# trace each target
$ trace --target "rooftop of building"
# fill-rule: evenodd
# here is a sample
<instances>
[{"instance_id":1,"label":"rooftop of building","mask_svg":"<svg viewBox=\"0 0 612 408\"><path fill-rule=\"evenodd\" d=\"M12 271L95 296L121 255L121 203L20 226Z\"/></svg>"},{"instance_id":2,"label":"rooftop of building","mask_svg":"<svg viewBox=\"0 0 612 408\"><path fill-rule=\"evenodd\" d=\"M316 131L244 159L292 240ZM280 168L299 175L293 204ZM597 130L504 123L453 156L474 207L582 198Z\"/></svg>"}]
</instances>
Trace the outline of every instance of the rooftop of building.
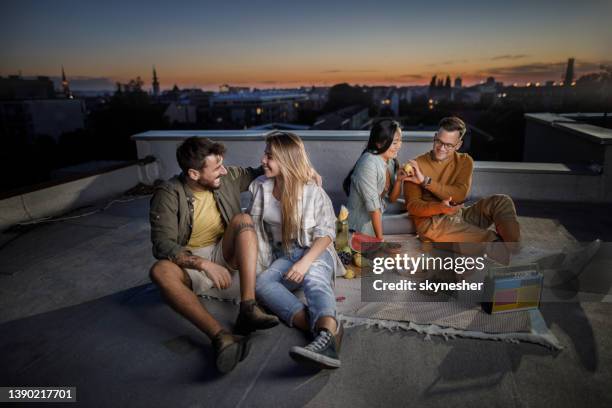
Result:
<instances>
[{"instance_id":1,"label":"rooftop of building","mask_svg":"<svg viewBox=\"0 0 612 408\"><path fill-rule=\"evenodd\" d=\"M231 373L224 377L216 375L208 340L164 303L158 290L149 282L147 270L153 261L149 239L148 196L124 196L103 211L78 217L107 205L107 200L65 215L72 219L25 226L2 234L0 282L0 383L7 385L47 386L56 385L77 386L77 399L84 406L247 406L264 407L403 406L408 403L420 406L479 405L524 406L609 406L612 401L610 393L612 350L612 303L546 303L540 308L548 324L566 348L556 352L534 344L438 337L426 338L418 333L361 327L346 329L342 352L342 367L335 371L314 371L297 366L286 354L290 346L306 342L305 336L283 325L253 337L251 354ZM588 241L596 237L612 241L612 207L605 205L558 204L539 202L518 202L518 214L558 219L578 240ZM231 325L237 312L237 305L202 300L224 325Z\"/></svg>"},{"instance_id":2,"label":"rooftop of building","mask_svg":"<svg viewBox=\"0 0 612 408\"><path fill-rule=\"evenodd\" d=\"M583 292L601 294L604 302L548 303L540 305L545 321L566 349L554 352L540 345L457 338L429 337L413 332L357 327L347 329L342 350L342 368L335 371L312 371L298 366L286 355L290 346L307 342L305 336L283 325L253 336L251 354L232 373L223 377L216 374L208 339L166 306L158 290L148 279L148 269L154 261L150 250L147 187L124 193L140 180L162 178L175 172L172 161L176 143L193 134L223 140L235 154L225 160L230 164L256 164L252 148L258 149L266 130L150 132L135 136L141 153L155 156L155 162L149 159L32 192L25 191L1 201L0 219L4 222L9 209L18 208L39 223L26 220L0 234L0 366L0 384L38 386L61 385L76 386L78 402L86 406L288 406L329 407L489 405L500 406L611 406L612 354L612 295L608 287L584 274L578 282ZM580 189L603 174L578 174L564 163L522 163L476 162L474 190L476 196L507 188L516 193L518 215L556 220L579 241L612 241L612 202L588 202L589 196ZM319 149L321 158L312 160L328 182L330 196L336 208L347 199L342 192L331 187L336 173L343 177L350 158L360 151L368 131L298 131L309 149ZM238 310L236 305L209 300L202 300L224 325L231 326ZM433 132L404 132L410 153L431 143ZM597 261L612 265L612 259L603 258ZM354 151L342 157L349 144Z\"/></svg>"}]
</instances>

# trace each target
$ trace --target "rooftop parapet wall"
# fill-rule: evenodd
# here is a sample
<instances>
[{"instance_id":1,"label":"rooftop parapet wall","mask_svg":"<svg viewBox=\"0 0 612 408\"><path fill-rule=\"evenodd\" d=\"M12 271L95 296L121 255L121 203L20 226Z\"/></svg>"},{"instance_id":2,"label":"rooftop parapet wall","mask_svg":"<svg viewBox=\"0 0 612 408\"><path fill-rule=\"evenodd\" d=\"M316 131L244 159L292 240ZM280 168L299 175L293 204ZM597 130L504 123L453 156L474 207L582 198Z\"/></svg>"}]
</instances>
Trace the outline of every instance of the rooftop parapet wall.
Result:
<instances>
[{"instance_id":1,"label":"rooftop parapet wall","mask_svg":"<svg viewBox=\"0 0 612 408\"><path fill-rule=\"evenodd\" d=\"M75 208L115 196L140 183L152 184L155 179L166 179L180 172L175 157L176 148L181 141L191 136L209 137L224 143L227 148L226 165L258 166L264 147L265 131L152 131L132 136L137 144L139 159L154 156L155 162L142 161L125 167L51 186L24 191L4 199L0 199L0 230L24 221L58 215ZM507 194L518 200L556 201L567 202L612 202L612 144L605 143L598 145L602 152L602 165L594 171L584 166L577 166L560 163L502 162L476 161L470 200L498 193ZM296 131L303 139L313 164L324 180L324 185L337 207L347 200L341 188L342 182L363 150L368 137L368 131ZM402 163L431 149L434 132L403 132L404 145L399 158Z\"/></svg>"},{"instance_id":2,"label":"rooftop parapet wall","mask_svg":"<svg viewBox=\"0 0 612 408\"><path fill-rule=\"evenodd\" d=\"M72 178L64 182L47 185L22 191L0 200L0 232L18 223L34 221L49 217L57 216L71 210L92 204L118 196L140 183L151 184L159 177L157 171L157 163L146 160L136 163L132 163L121 166L117 166L107 171L102 171L82 177Z\"/></svg>"},{"instance_id":3,"label":"rooftop parapet wall","mask_svg":"<svg viewBox=\"0 0 612 408\"><path fill-rule=\"evenodd\" d=\"M476 198L498 193L508 194L516 199L529 200L578 202L600 202L612 200L611 187L606 187L603 182L605 175L590 170L584 166L580 168L559 163L542 162L536 163L502 162L488 162L480 161L476 163L471 198ZM229 165L258 166L264 147L265 132L249 130L245 131L151 131L132 136L137 144L139 159L151 155L157 159L159 166L159 173L162 178L168 178L180 172L175 157L176 147L189 136L207 137L224 143L227 148L225 163ZM331 196L345 198L341 188L343 179L349 172L365 146L369 135L368 131L306 131L295 131L303 139L313 164L324 180L324 186ZM402 163L431 149L434 132L403 132L404 143L399 158Z\"/></svg>"},{"instance_id":4,"label":"rooftop parapet wall","mask_svg":"<svg viewBox=\"0 0 612 408\"><path fill-rule=\"evenodd\" d=\"M597 113L554 114L550 113L525 114L526 124L524 150L523 158L525 162L542 162L565 163L575 167L587 167L599 174L597 201L611 202L612 198L612 129L581 122L580 118L598 118L605 119L605 115Z\"/></svg>"},{"instance_id":5,"label":"rooftop parapet wall","mask_svg":"<svg viewBox=\"0 0 612 408\"><path fill-rule=\"evenodd\" d=\"M559 115L547 113L525 114L526 121L525 138L523 160L527 162L542 162L604 165L605 152L612 144L612 130L589 124L578 122L566 115Z\"/></svg>"},{"instance_id":6,"label":"rooftop parapet wall","mask_svg":"<svg viewBox=\"0 0 612 408\"><path fill-rule=\"evenodd\" d=\"M137 142L138 157L152 156L157 159L161 178L168 178L180 172L175 156L177 146L189 136L207 137L223 143L226 147L225 164L258 167L265 148L264 138L268 131L217 131L167 132L155 131L132 136ZM312 164L324 179L324 186L329 193L343 195L341 187L344 179L362 152L369 136L369 131L295 131L303 140ZM402 163L429 150L432 144L433 132L404 132L403 137L404 144L398 158Z\"/></svg>"}]
</instances>

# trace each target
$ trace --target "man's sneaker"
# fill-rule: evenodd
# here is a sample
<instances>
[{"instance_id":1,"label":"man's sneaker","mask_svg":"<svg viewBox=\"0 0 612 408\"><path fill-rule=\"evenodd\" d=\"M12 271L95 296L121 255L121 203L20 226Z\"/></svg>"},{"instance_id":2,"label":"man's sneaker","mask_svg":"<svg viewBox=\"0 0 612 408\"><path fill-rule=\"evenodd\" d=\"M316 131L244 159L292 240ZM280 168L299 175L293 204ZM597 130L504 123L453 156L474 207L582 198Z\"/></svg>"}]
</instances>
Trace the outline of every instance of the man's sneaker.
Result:
<instances>
[{"instance_id":1,"label":"man's sneaker","mask_svg":"<svg viewBox=\"0 0 612 408\"><path fill-rule=\"evenodd\" d=\"M333 334L325 328L320 330L317 336L311 343L304 347L296 346L291 348L289 354L296 361L308 364L313 364L322 368L339 368L341 364L339 357L340 348L343 334L343 325L339 324L336 335Z\"/></svg>"},{"instance_id":2,"label":"man's sneaker","mask_svg":"<svg viewBox=\"0 0 612 408\"><path fill-rule=\"evenodd\" d=\"M234 332L241 335L246 335L256 330L268 329L278 325L280 320L275 316L264 312L257 304L254 300L250 300L241 302L239 314L235 325Z\"/></svg>"},{"instance_id":3,"label":"man's sneaker","mask_svg":"<svg viewBox=\"0 0 612 408\"><path fill-rule=\"evenodd\" d=\"M219 372L225 374L233 370L239 361L243 360L247 357L249 350L248 338L243 336L233 335L222 329L212 340L212 343L216 358L216 366Z\"/></svg>"}]
</instances>

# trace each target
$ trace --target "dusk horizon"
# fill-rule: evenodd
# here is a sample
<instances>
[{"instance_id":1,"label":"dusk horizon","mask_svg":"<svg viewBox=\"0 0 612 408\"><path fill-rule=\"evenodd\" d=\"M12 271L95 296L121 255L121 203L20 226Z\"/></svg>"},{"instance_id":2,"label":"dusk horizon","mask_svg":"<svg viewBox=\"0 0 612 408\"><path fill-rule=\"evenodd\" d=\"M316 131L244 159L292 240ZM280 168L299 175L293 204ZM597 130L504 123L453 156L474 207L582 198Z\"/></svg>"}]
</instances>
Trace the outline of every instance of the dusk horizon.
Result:
<instances>
[{"instance_id":1,"label":"dusk horizon","mask_svg":"<svg viewBox=\"0 0 612 408\"><path fill-rule=\"evenodd\" d=\"M171 90L175 85L181 88L199 88L209 91L218 90L219 86L226 84L238 86L262 89L296 88L313 86L318 87L327 87L342 83L347 83L354 86L428 86L432 76L436 75L438 79L444 79L447 75L453 80L460 76L464 87L483 83L489 77L494 77L496 81L509 85L516 84L521 87L528 83L534 84L538 82L543 84L547 81L561 82L567 66L567 60L549 64L532 64L528 66L517 66L497 69L484 72L480 75L471 75L453 74L441 71L415 75L413 80L375 79L362 79L349 75L328 80L293 80L285 82L267 81L221 80L217 82L205 82L166 78L163 71L156 67L161 90ZM153 66L147 71L137 72L123 77L100 77L85 75L71 75L69 69L64 66L67 77L74 91L92 91L115 90L117 82L125 83L140 76L146 90L151 88ZM576 77L599 71L601 66L609 65L611 61L593 62L587 62L576 60ZM44 76L52 78L58 87L61 81L61 65L58 73L41 72L32 72L21 70L14 72L1 72L0 76L19 75L23 77L31 77ZM509 73L522 70L533 70L524 76Z\"/></svg>"},{"instance_id":2,"label":"dusk horizon","mask_svg":"<svg viewBox=\"0 0 612 408\"><path fill-rule=\"evenodd\" d=\"M103 6L63 0L50 10L34 7L28 2L5 2L0 28L4 42L0 75L60 76L62 65L75 90L112 90L116 82L126 82L139 75L149 89L154 65L163 89L195 87L214 91L222 84L263 88L282 88L306 86L329 86L344 82L354 85L412 86L428 84L432 76L462 78L464 85L477 84L491 76L505 84L562 80L568 58L576 58L576 76L598 71L602 65L612 64L606 19L612 13L612 5L600 0L578 6L571 2L519 2L509 5L472 1L459 8L447 0L433 7L429 3L386 1L374 5L358 2L317 2L306 5L289 5L270 0L256 5L240 2L224 5L188 2L176 7L151 5L147 3L123 5L111 3ZM566 28L587 20L591 23L576 34Z\"/></svg>"}]
</instances>

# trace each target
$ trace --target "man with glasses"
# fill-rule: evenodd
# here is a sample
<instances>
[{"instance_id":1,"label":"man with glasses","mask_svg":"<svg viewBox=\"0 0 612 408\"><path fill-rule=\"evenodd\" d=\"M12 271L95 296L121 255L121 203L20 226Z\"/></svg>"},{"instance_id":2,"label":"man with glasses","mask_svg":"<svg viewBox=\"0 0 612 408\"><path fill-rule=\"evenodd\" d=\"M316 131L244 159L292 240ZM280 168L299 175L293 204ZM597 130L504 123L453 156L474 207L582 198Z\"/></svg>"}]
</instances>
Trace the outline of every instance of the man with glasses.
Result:
<instances>
[{"instance_id":1,"label":"man with glasses","mask_svg":"<svg viewBox=\"0 0 612 408\"><path fill-rule=\"evenodd\" d=\"M439 129L434 138L433 150L410 161L414 169L412 176L408 178L404 189L407 209L413 220L420 238L435 242L491 242L500 240L505 242L509 250L513 250L515 243L520 240L520 229L514 204L510 196L499 194L481 199L469 207L464 207L463 202L467 199L472 182L473 160L467 153L458 153L467 126L459 117L446 117L439 122ZM494 223L496 231L488 229Z\"/></svg>"}]
</instances>

